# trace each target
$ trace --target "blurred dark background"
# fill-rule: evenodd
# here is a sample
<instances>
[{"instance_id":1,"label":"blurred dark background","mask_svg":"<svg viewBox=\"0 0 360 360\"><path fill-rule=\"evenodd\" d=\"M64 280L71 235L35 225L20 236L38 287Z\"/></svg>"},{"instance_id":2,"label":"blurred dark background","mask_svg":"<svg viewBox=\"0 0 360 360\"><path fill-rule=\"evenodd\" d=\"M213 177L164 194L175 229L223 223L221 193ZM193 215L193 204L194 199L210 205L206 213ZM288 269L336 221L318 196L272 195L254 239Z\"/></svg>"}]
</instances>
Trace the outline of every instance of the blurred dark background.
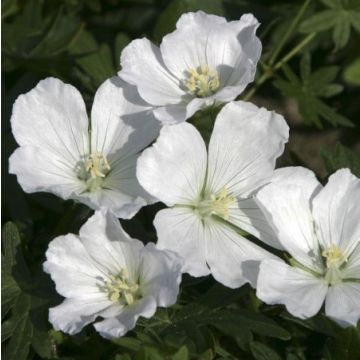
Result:
<instances>
[{"instance_id":1,"label":"blurred dark background","mask_svg":"<svg viewBox=\"0 0 360 360\"><path fill-rule=\"evenodd\" d=\"M30 358L53 358L59 344L64 359L104 359L129 360L125 355L109 356L115 353L118 345L131 350L147 341L140 325L136 338L129 338L112 345L90 332L65 340L59 333L51 332L47 319L47 308L61 301L54 293L53 284L41 274L41 265L49 241L57 235L76 231L92 212L85 206L62 200L50 194L25 194L17 183L15 176L8 174L8 158L17 146L11 132L10 121L12 106L17 97L33 88L42 79L52 75L80 89L89 110L97 87L120 70L119 60L122 49L133 39L146 36L159 45L164 35L174 29L176 21L182 13L199 10L224 16L229 20L238 19L245 12L252 12L261 23L258 33L263 45L263 52L255 81L239 98L245 97L258 104L283 114L291 128L289 143L283 156L278 162L278 166L301 165L312 168L322 182L338 168L348 167L360 178L360 0L272 0L16 0L2 0L2 7L2 222L13 221L20 233L7 227L7 238L14 242L17 237L27 265L33 273L40 272L40 277L26 278L21 299L28 299L27 286L31 281L36 291L36 301L24 312L30 315L34 333L31 340ZM267 328L258 327L254 343L250 330L240 324L235 328L218 325L216 333L204 325L199 331L193 323L185 325L181 333L174 327L174 337L167 342L165 348L176 349L179 343L192 341L197 347L193 359L232 359L220 344L234 354L242 354L240 359L285 359L289 360L324 359L359 359L360 334L349 331L339 334L322 318L304 322L285 314L280 307L266 307L261 310L286 328L292 335L291 341L270 322L269 329L278 330L265 339ZM191 302L207 301L222 306L235 304L240 298L240 306L258 314L260 304L249 286L236 291L222 287L211 280L184 278L180 304L189 303L184 309L191 312L197 309ZM145 241L157 241L152 223L155 213L162 205L156 204L142 209L133 219L121 222L132 236ZM27 328L23 328L22 343L15 335L9 342L8 351L14 359L25 359L29 350L30 340L26 338ZM211 131L214 118L201 113L191 120L207 139ZM40 315L33 316L39 297L43 302L41 324L37 325ZM10 336L11 318L5 318L5 342ZM43 294L39 289L47 283L48 288ZM168 357L145 357L149 359L171 359ZM136 359L146 359L141 351Z\"/></svg>"}]
</instances>

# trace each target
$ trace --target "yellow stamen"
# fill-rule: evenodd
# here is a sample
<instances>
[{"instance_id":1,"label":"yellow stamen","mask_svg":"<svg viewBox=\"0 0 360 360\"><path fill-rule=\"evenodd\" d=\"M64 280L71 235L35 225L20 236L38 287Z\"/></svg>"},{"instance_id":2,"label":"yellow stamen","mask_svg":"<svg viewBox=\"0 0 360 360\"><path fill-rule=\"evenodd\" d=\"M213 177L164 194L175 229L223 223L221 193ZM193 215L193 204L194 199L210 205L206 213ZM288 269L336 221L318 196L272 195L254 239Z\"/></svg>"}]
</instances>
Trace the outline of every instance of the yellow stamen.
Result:
<instances>
[{"instance_id":1,"label":"yellow stamen","mask_svg":"<svg viewBox=\"0 0 360 360\"><path fill-rule=\"evenodd\" d=\"M234 204L236 200L235 197L229 195L227 190L226 189L222 189L217 195L211 195L212 207L212 213L217 215L227 220L229 219L229 211L230 207Z\"/></svg>"},{"instance_id":2,"label":"yellow stamen","mask_svg":"<svg viewBox=\"0 0 360 360\"><path fill-rule=\"evenodd\" d=\"M188 91L198 97L206 97L211 95L217 91L220 85L219 77L217 71L208 67L208 65L202 65L196 69L194 68L188 70L187 79L185 82L185 86Z\"/></svg>"},{"instance_id":3,"label":"yellow stamen","mask_svg":"<svg viewBox=\"0 0 360 360\"><path fill-rule=\"evenodd\" d=\"M327 259L326 260L326 265L328 268L333 267L339 268L342 264L348 260L339 247L333 244L331 246L324 250L323 249L322 256Z\"/></svg>"},{"instance_id":4,"label":"yellow stamen","mask_svg":"<svg viewBox=\"0 0 360 360\"><path fill-rule=\"evenodd\" d=\"M216 194L211 194L207 196L203 199L196 205L195 209L203 219L212 215L216 215L226 220L229 220L229 215L230 207L236 202L236 198L232 196L228 193L227 189L222 189Z\"/></svg>"},{"instance_id":5,"label":"yellow stamen","mask_svg":"<svg viewBox=\"0 0 360 360\"><path fill-rule=\"evenodd\" d=\"M109 300L115 302L119 302L125 305L130 305L134 303L134 301L140 297L139 288L139 284L132 282L129 278L128 273L126 269L122 269L119 274L115 276L113 275L109 275L109 280L100 288L107 293Z\"/></svg>"},{"instance_id":6,"label":"yellow stamen","mask_svg":"<svg viewBox=\"0 0 360 360\"><path fill-rule=\"evenodd\" d=\"M101 154L101 153L96 152L98 153L94 153L90 154L88 159L86 160L85 165L85 170L90 174L91 178L104 178L111 168L107 160L106 156Z\"/></svg>"}]
</instances>

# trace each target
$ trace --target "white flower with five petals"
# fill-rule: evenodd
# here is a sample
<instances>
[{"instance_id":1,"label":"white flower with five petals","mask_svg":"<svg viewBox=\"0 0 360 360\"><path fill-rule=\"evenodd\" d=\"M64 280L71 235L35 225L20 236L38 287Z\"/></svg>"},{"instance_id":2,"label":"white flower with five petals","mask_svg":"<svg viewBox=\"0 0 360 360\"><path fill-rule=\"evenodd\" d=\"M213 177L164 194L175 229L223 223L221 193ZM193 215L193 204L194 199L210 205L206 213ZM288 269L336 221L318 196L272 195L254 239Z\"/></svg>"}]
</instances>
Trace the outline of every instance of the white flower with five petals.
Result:
<instances>
[{"instance_id":1,"label":"white flower with five petals","mask_svg":"<svg viewBox=\"0 0 360 360\"><path fill-rule=\"evenodd\" d=\"M145 246L139 241L130 238L121 227L117 218L109 212L97 211L82 227L78 236L71 234L55 238L49 245L46 255L47 260L43 266L45 271L50 274L56 285L57 292L66 298L60 305L50 309L49 314L49 320L55 329L71 334L75 334L81 331L84 326L95 321L99 317L104 319L93 324L95 328L104 338L118 338L134 327L139 316L148 317L154 316L157 306L166 307L175 303L178 295L181 278L181 261L173 252L158 250L151 242Z\"/></svg>"},{"instance_id":2,"label":"white flower with five petals","mask_svg":"<svg viewBox=\"0 0 360 360\"><path fill-rule=\"evenodd\" d=\"M13 134L20 147L12 155L9 160L10 173L15 174L24 191L31 193L41 191L51 192L64 199L74 199L84 203L94 209L109 209L120 218L130 218L143 206L151 201L151 197L141 188L136 178L135 168L139 152L151 143L158 134L160 126L133 86L126 84L116 76L104 82L97 91L91 113L91 125L88 119L84 102L80 94L74 87L54 78L48 78L40 82L34 89L18 98L14 104L11 122Z\"/></svg>"},{"instance_id":3,"label":"white flower with five petals","mask_svg":"<svg viewBox=\"0 0 360 360\"><path fill-rule=\"evenodd\" d=\"M261 263L257 287L257 296L268 304L284 304L289 312L300 318L307 318L317 314L325 300L325 313L343 326L356 325L360 316L360 180L347 169L339 170L329 178L327 185L323 188L311 171L301 168L284 168L279 171L273 182L260 190L256 196L257 201L267 216L275 231L282 246L292 256L288 264L279 258L265 260Z\"/></svg>"},{"instance_id":4,"label":"white flower with five petals","mask_svg":"<svg viewBox=\"0 0 360 360\"><path fill-rule=\"evenodd\" d=\"M121 62L122 69L118 75L124 80L136 86L142 98L155 107L154 115L165 124L182 122L189 118L197 111L205 107L218 103L228 102L235 99L253 79L256 71L256 65L261 53L261 41L256 37L255 32L259 24L252 14L244 14L240 20L228 22L224 18L199 11L195 13L188 13L181 16L176 25L176 30L163 38L159 48L145 38L134 40L122 51Z\"/></svg>"},{"instance_id":5,"label":"white flower with five petals","mask_svg":"<svg viewBox=\"0 0 360 360\"><path fill-rule=\"evenodd\" d=\"M157 214L154 222L158 237L157 247L175 251L183 257L185 262L184 271L194 276L204 276L211 272L218 281L230 287L237 287L249 281L255 286L259 261L272 255L239 234L236 227L244 230L263 240L273 244L273 234L252 196L256 190L270 180L274 170L276 158L283 152L284 144L288 138L288 127L282 116L246 102L232 102L223 107L216 119L208 150L200 134L193 125L185 123L163 127L155 144L143 152L138 161L137 174L140 183L148 192L171 208L162 210Z\"/></svg>"}]
</instances>

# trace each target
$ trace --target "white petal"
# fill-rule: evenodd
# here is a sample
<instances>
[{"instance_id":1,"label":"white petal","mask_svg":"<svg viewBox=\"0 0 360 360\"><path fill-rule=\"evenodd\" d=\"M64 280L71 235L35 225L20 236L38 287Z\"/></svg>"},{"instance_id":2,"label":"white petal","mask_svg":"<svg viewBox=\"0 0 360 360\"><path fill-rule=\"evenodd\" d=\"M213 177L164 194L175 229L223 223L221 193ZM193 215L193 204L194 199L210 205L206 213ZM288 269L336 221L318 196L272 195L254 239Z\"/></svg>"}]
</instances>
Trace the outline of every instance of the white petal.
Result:
<instances>
[{"instance_id":1,"label":"white petal","mask_svg":"<svg viewBox=\"0 0 360 360\"><path fill-rule=\"evenodd\" d=\"M323 280L312 275L298 268L292 267L280 260L265 260L261 263L257 285L257 297L269 304L284 304L289 312L295 316L304 319L315 315L320 309L324 301L328 289L327 284Z\"/></svg>"},{"instance_id":2,"label":"white petal","mask_svg":"<svg viewBox=\"0 0 360 360\"><path fill-rule=\"evenodd\" d=\"M256 196L255 199L238 199L238 205L241 210L234 210L230 209L230 217L229 221L251 234L255 236L271 246L279 249L283 249L283 247L279 241L275 232L272 228L271 219L267 220L265 214L260 210L256 204ZM303 167L286 167L275 170L271 179L271 183L282 184L291 184L300 186L306 197L310 199L319 191L320 191L322 187L313 172ZM255 202L254 206L251 205L254 200Z\"/></svg>"},{"instance_id":3,"label":"white petal","mask_svg":"<svg viewBox=\"0 0 360 360\"><path fill-rule=\"evenodd\" d=\"M193 116L197 111L209 106L213 105L214 101L206 99L200 98L194 98L187 104L186 109L186 119L187 119Z\"/></svg>"},{"instance_id":4,"label":"white petal","mask_svg":"<svg viewBox=\"0 0 360 360\"><path fill-rule=\"evenodd\" d=\"M210 34L218 30L220 26L225 26L226 22L225 18L207 14L201 11L197 11L199 12L183 14L177 22L177 29L164 37L160 46L161 54L164 62L169 70L181 81L186 75L185 72L193 68L207 64L206 51L208 39Z\"/></svg>"},{"instance_id":5,"label":"white petal","mask_svg":"<svg viewBox=\"0 0 360 360\"><path fill-rule=\"evenodd\" d=\"M241 229L254 236L271 246L279 249L283 249L281 245L277 239L277 236L272 227L269 223L264 214L257 204L255 200L251 198L244 199L238 198L233 206L229 210L229 218L226 220L228 221Z\"/></svg>"},{"instance_id":6,"label":"white petal","mask_svg":"<svg viewBox=\"0 0 360 360\"><path fill-rule=\"evenodd\" d=\"M184 265L182 271L190 274L196 277L207 276L210 272L206 264L205 255L205 243L206 239L203 225L200 220L190 209L183 207L174 207L176 208L162 210L157 213L154 222L158 238L157 247L160 249L167 249L173 251L182 257L184 261Z\"/></svg>"},{"instance_id":7,"label":"white petal","mask_svg":"<svg viewBox=\"0 0 360 360\"><path fill-rule=\"evenodd\" d=\"M205 144L201 136L194 126L186 123L170 126L164 126L161 131L160 135L155 144L150 148L145 150L139 158L137 168L137 176L140 183L145 190L169 206L176 204L187 204L196 201L203 187L206 168L206 149Z\"/></svg>"},{"instance_id":8,"label":"white petal","mask_svg":"<svg viewBox=\"0 0 360 360\"><path fill-rule=\"evenodd\" d=\"M255 288L258 272L260 261L265 259L274 257L273 255L237 233L227 225L220 222L210 220L205 222L206 260L215 279L226 286L233 288L237 288L248 282Z\"/></svg>"},{"instance_id":9,"label":"white petal","mask_svg":"<svg viewBox=\"0 0 360 360\"><path fill-rule=\"evenodd\" d=\"M125 189L121 188L120 190L106 189L100 189L96 191L92 192L85 192L78 196L73 197L91 208L95 210L106 210L110 211L117 217L123 219L129 219L133 217L141 208L149 203L149 201L145 201L142 197L131 196L122 192Z\"/></svg>"},{"instance_id":10,"label":"white petal","mask_svg":"<svg viewBox=\"0 0 360 360\"><path fill-rule=\"evenodd\" d=\"M280 168L275 170L271 179L271 183L274 183L284 185L288 184L291 185L295 185L301 187L302 191L306 197L306 198L311 199L322 189L321 183L317 180L316 176L313 171L300 166L294 167L288 167Z\"/></svg>"},{"instance_id":11,"label":"white petal","mask_svg":"<svg viewBox=\"0 0 360 360\"><path fill-rule=\"evenodd\" d=\"M68 163L66 159L53 154L44 148L29 146L23 146L15 150L9 159L9 173L16 175L19 183L25 192L31 193L44 191L52 193L64 199L74 198L83 191L84 185L77 179L74 166Z\"/></svg>"},{"instance_id":12,"label":"white petal","mask_svg":"<svg viewBox=\"0 0 360 360\"><path fill-rule=\"evenodd\" d=\"M241 93L248 84L253 81L256 71L256 66L261 54L262 46L260 40L254 35L259 24L255 17L251 14L246 14L241 17L239 21L233 21L226 24L218 26L217 31L212 31L208 39L206 52L209 66L216 68L219 74L222 87L228 86L236 89L236 96L233 96L231 100Z\"/></svg>"},{"instance_id":13,"label":"white petal","mask_svg":"<svg viewBox=\"0 0 360 360\"><path fill-rule=\"evenodd\" d=\"M350 256L349 256L345 266L342 271L343 277L346 279L360 279L360 240L359 238L358 244L352 252Z\"/></svg>"},{"instance_id":14,"label":"white petal","mask_svg":"<svg viewBox=\"0 0 360 360\"><path fill-rule=\"evenodd\" d=\"M88 150L88 120L85 105L80 93L74 87L54 78L48 78L39 82L37 86L25 95L20 95L15 102L11 119L12 130L16 140L20 146L32 146L37 147L49 153L49 157L54 156L65 160L74 166Z\"/></svg>"},{"instance_id":15,"label":"white petal","mask_svg":"<svg viewBox=\"0 0 360 360\"><path fill-rule=\"evenodd\" d=\"M102 278L106 278L107 274L102 265L95 263L93 259L89 254L83 244L77 236L69 234L65 236L59 236L50 242L46 255L47 260L43 265L44 271L49 273L56 285L56 289L58 293L66 297L75 297L81 299L94 299L105 298L99 289L98 284Z\"/></svg>"},{"instance_id":16,"label":"white petal","mask_svg":"<svg viewBox=\"0 0 360 360\"><path fill-rule=\"evenodd\" d=\"M246 102L239 101L227 104L218 114L209 146L209 158L207 182L207 189L214 194L224 188L234 196L246 197L260 186L267 182L272 175L276 159L283 151L284 145L288 138L288 127L282 116Z\"/></svg>"},{"instance_id":17,"label":"white petal","mask_svg":"<svg viewBox=\"0 0 360 360\"><path fill-rule=\"evenodd\" d=\"M301 186L277 183L273 183L262 188L256 195L257 202L264 212L270 224L272 224L275 231L281 244L297 261L315 271L322 273L322 263L320 251L314 229L312 216L310 208L310 198L311 194L305 186L304 192Z\"/></svg>"},{"instance_id":18,"label":"white petal","mask_svg":"<svg viewBox=\"0 0 360 360\"><path fill-rule=\"evenodd\" d=\"M326 315L332 318L336 321L343 326L356 326L358 321L360 317L360 284L353 282L347 282L338 284L329 288L328 294L326 298L326 304L325 309Z\"/></svg>"},{"instance_id":19,"label":"white petal","mask_svg":"<svg viewBox=\"0 0 360 360\"><path fill-rule=\"evenodd\" d=\"M107 300L101 301L81 299L65 299L62 304L49 309L49 321L53 326L55 330L60 330L71 335L73 335L81 331L83 327L92 322L98 317L110 310L113 312L117 310L118 306L114 306L111 302Z\"/></svg>"},{"instance_id":20,"label":"white petal","mask_svg":"<svg viewBox=\"0 0 360 360\"><path fill-rule=\"evenodd\" d=\"M156 118L164 125L170 125L180 123L185 121L187 117L186 116L186 105L184 104L180 104L178 105L171 105L155 108L153 111Z\"/></svg>"},{"instance_id":21,"label":"white petal","mask_svg":"<svg viewBox=\"0 0 360 360\"><path fill-rule=\"evenodd\" d=\"M142 259L140 277L140 282L143 294L150 295L155 298L158 306L166 307L175 304L179 291L179 285L181 281L181 271L183 262L177 254L169 251L162 250L158 250L153 243L148 243L142 251Z\"/></svg>"},{"instance_id":22,"label":"white petal","mask_svg":"<svg viewBox=\"0 0 360 360\"><path fill-rule=\"evenodd\" d=\"M211 14L208 14L202 11L199 11L195 12L188 12L181 15L176 24L176 28L179 29L189 26L193 26L195 22L196 23L203 27L226 23L226 19L223 17Z\"/></svg>"},{"instance_id":23,"label":"white petal","mask_svg":"<svg viewBox=\"0 0 360 360\"><path fill-rule=\"evenodd\" d=\"M153 105L161 106L171 104L177 104L181 102L181 98L186 94L179 87L180 83L178 79L173 76L164 65L159 48L145 38L132 41L122 52L121 57L121 63L122 69L119 74L120 77L130 84L136 85L140 94L143 99Z\"/></svg>"},{"instance_id":24,"label":"white petal","mask_svg":"<svg viewBox=\"0 0 360 360\"><path fill-rule=\"evenodd\" d=\"M117 153L117 158L135 154L147 147L158 135L160 130L160 124L154 117L149 104L145 103L140 97L135 87L126 83L118 77L114 76L103 83L96 92L92 109L91 120L92 131L91 134L91 152L99 152L107 156Z\"/></svg>"},{"instance_id":25,"label":"white petal","mask_svg":"<svg viewBox=\"0 0 360 360\"><path fill-rule=\"evenodd\" d=\"M319 240L323 248L327 248L332 244L338 245L348 257L360 241L360 179L351 174L350 170L344 169L338 171L330 177L327 184L323 189L313 200L313 215Z\"/></svg>"},{"instance_id":26,"label":"white petal","mask_svg":"<svg viewBox=\"0 0 360 360\"><path fill-rule=\"evenodd\" d=\"M156 310L156 303L154 297L145 297L136 302L132 306L128 306L124 307L122 312L116 317L106 319L100 322L94 324L95 329L99 332L101 336L108 339L117 338L122 336L128 331L134 328L136 324L137 319L141 316L148 318L152 317Z\"/></svg>"},{"instance_id":27,"label":"white petal","mask_svg":"<svg viewBox=\"0 0 360 360\"><path fill-rule=\"evenodd\" d=\"M170 71L178 78L183 80L187 77L185 72L203 65L207 65L218 72L220 79L221 86L230 85L241 85L229 100L234 99L254 77L257 62L260 56L261 50L261 43L255 36L255 31L258 25L257 20L250 14L245 15L238 21L228 22L223 18L207 14L199 10L198 12L185 14L180 18L177 24L177 29L172 33L164 37L160 47L164 62Z\"/></svg>"},{"instance_id":28,"label":"white petal","mask_svg":"<svg viewBox=\"0 0 360 360\"><path fill-rule=\"evenodd\" d=\"M143 243L135 239L131 239L128 235L122 228L117 218L109 212L101 211L97 211L81 228L79 234L82 243L95 263L102 267L107 274L117 274L121 269L125 268L128 270L131 277L136 278L139 265L139 261L140 251L143 247Z\"/></svg>"},{"instance_id":29,"label":"white petal","mask_svg":"<svg viewBox=\"0 0 360 360\"><path fill-rule=\"evenodd\" d=\"M91 192L84 192L75 198L96 210L101 209L109 210L120 218L127 219L131 218L144 206L155 201L155 199L140 186L136 176L136 165L139 154L125 156L123 158L119 152L108 157L108 160L111 165L111 170L103 181L101 187Z\"/></svg>"}]
</instances>

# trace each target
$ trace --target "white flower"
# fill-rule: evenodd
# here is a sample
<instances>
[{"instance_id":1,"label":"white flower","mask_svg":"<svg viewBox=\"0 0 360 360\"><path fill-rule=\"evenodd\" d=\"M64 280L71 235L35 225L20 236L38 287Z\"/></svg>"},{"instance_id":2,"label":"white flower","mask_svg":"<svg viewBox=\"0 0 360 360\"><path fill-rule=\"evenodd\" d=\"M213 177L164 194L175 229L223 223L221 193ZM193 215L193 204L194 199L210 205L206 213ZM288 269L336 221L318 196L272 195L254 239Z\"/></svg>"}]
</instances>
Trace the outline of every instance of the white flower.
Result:
<instances>
[{"instance_id":1,"label":"white flower","mask_svg":"<svg viewBox=\"0 0 360 360\"><path fill-rule=\"evenodd\" d=\"M288 127L282 116L249 103L239 101L226 104L218 115L215 124L208 151L201 136L194 126L187 123L163 127L156 143L151 147L145 150L138 160L137 175L140 183L148 192L171 208L162 210L157 214L154 222L158 237L158 247L175 251L183 257L185 262L184 270L194 276L204 276L211 272L218 281L230 287L237 287L248 281L255 285L259 260L271 255L238 233L235 226L240 228L272 244L273 234L261 212L252 198L252 194L271 178L277 157L281 154L288 137Z\"/></svg>"},{"instance_id":2,"label":"white flower","mask_svg":"<svg viewBox=\"0 0 360 360\"><path fill-rule=\"evenodd\" d=\"M19 146L9 159L9 172L15 174L24 191L31 193L41 191L51 192L64 199L76 199L95 209L103 208L112 210L119 218L130 218L143 206L151 200L150 196L141 188L136 179L135 167L139 152L151 143L159 133L159 124L137 93L135 88L122 82L117 76L104 82L96 93L91 113L91 126L89 123L84 102L80 94L74 87L54 78L48 78L40 82L34 89L18 98L14 104L11 122L13 134Z\"/></svg>"},{"instance_id":3,"label":"white flower","mask_svg":"<svg viewBox=\"0 0 360 360\"><path fill-rule=\"evenodd\" d=\"M309 170L298 168L286 168L282 170L287 178L278 177L273 184L268 185L259 191L256 197L259 204L263 208L274 228L283 247L292 257L288 264L280 259L265 260L261 263L258 281L257 296L268 304L283 303L289 312L300 318L307 318L317 314L325 299L325 313L342 325L356 325L360 315L360 181L347 169L340 170L330 177L324 189Z\"/></svg>"},{"instance_id":4,"label":"white flower","mask_svg":"<svg viewBox=\"0 0 360 360\"><path fill-rule=\"evenodd\" d=\"M154 111L156 117L164 123L177 123L182 122L191 117L196 111L216 103L228 102L236 98L254 78L257 62L261 53L261 41L254 35L259 24L252 14L244 14L239 21L226 22L226 18L199 12L183 14L179 19L176 25L177 29L163 38L159 48L145 38L132 41L123 51L121 57L122 69L118 75L124 80L136 86L142 98L152 105L157 107Z\"/></svg>"},{"instance_id":5,"label":"white flower","mask_svg":"<svg viewBox=\"0 0 360 360\"><path fill-rule=\"evenodd\" d=\"M45 271L50 274L56 285L56 291L66 298L61 304L49 310L49 320L55 329L71 334L78 333L83 327L100 317L104 320L95 323L94 327L104 338L118 338L134 327L139 316L148 317L154 316L157 306L166 307L175 303L179 290L179 284L181 280L181 261L174 253L158 250L150 243L145 246L139 241L131 238L124 232L115 216L108 212L98 211L81 227L79 236L71 234L55 238L49 245L46 255L47 260L43 266Z\"/></svg>"}]
</instances>

